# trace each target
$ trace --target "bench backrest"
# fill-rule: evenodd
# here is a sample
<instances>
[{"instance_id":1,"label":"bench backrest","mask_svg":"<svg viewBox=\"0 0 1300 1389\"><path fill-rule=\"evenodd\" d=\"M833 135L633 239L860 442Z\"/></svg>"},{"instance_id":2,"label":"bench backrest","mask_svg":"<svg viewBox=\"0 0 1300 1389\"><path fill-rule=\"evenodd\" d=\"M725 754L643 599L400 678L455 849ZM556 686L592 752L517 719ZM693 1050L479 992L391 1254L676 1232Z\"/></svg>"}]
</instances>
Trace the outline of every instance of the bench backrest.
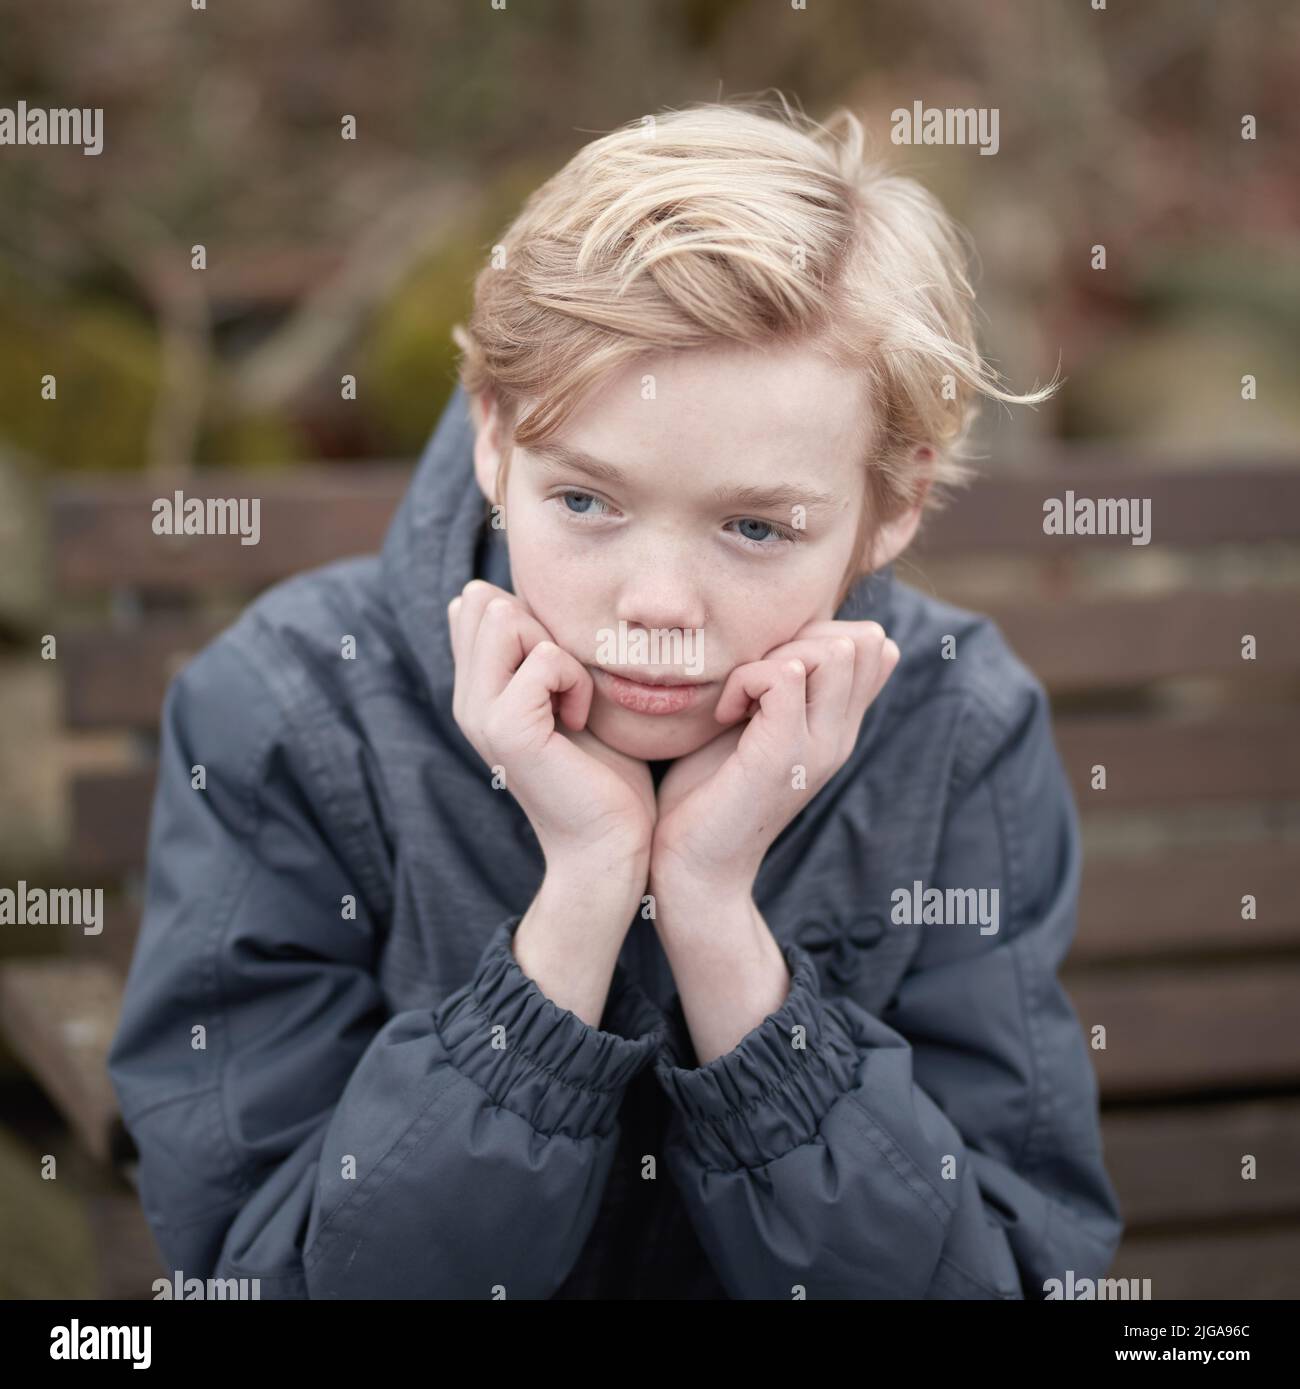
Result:
<instances>
[{"instance_id":1,"label":"bench backrest","mask_svg":"<svg viewBox=\"0 0 1300 1389\"><path fill-rule=\"evenodd\" d=\"M1246 464L1199 460L1173 467L1090 452L1049 458L1026 472L999 472L976 484L930 523L898 574L948 600L989 613L1053 696L1057 740L1081 810L1087 850L1077 943L1065 968L1067 986L1087 1033L1106 1028L1106 1049L1093 1051L1104 1103L1108 1160L1131 1232L1120 1263L1195 1296L1194 1258L1180 1242L1175 1253L1144 1228L1207 1220L1232 1221L1300 1207L1300 1101L1278 1094L1300 1084L1300 685L1296 587L1278 587L1274 571L1294 573L1300 539L1300 459ZM70 609L111 594L110 613L62 627L58 646L70 729L130 733L131 755L118 768L80 771L72 780L70 865L80 880L121 884L98 948L124 968L133 944L153 778L159 705L169 676L261 588L298 570L378 548L410 469L385 464L318 467L280 476L204 473L183 482L185 496L260 497L261 543L242 547L234 536L162 538L151 534L152 502L173 488L153 480L72 481L52 500L56 581ZM1133 545L1133 536L1049 534L1043 505L1050 498L1131 498L1149 503L1150 547ZM1209 1267L1240 1267L1245 1285L1272 1287L1250 1232L1199 1235ZM1268 1187L1240 1180L1241 1154L1273 1165ZM1278 1237L1290 1267L1300 1268L1300 1226ZM1289 572L1268 562L1274 546L1291 556ZM1256 914L1243 919L1243 897L1255 897ZM1094 767L1107 768L1105 790L1096 789ZM1244 638L1254 637L1253 659L1243 659Z\"/></svg>"}]
</instances>

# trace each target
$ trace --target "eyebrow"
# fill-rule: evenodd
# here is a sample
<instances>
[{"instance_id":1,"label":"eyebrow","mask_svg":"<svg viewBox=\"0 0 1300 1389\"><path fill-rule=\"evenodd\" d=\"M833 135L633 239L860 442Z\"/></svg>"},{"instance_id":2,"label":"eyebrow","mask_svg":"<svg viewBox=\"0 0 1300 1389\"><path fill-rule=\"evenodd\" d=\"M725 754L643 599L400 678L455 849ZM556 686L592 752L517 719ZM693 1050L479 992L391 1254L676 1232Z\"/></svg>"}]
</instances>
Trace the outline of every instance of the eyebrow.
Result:
<instances>
[{"instance_id":1,"label":"eyebrow","mask_svg":"<svg viewBox=\"0 0 1300 1389\"><path fill-rule=\"evenodd\" d=\"M721 487L714 489L714 498L718 503L759 510L784 510L799 504L811 509L838 509L842 503L834 496L819 489L786 484L768 487L745 485L732 489ZM580 473L613 486L626 485L626 475L618 467L561 442L552 440L533 445L527 450L545 466L554 470L567 470Z\"/></svg>"}]
</instances>

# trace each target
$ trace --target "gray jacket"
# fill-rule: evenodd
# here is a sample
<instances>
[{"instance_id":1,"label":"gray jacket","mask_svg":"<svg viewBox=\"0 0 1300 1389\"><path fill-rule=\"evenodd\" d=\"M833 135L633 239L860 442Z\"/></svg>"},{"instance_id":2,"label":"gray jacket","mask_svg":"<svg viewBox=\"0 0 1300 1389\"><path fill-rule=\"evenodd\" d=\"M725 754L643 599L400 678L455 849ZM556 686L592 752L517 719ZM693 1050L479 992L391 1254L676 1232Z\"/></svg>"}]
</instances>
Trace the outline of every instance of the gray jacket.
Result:
<instances>
[{"instance_id":1,"label":"gray jacket","mask_svg":"<svg viewBox=\"0 0 1300 1389\"><path fill-rule=\"evenodd\" d=\"M754 896L792 971L789 998L727 1054L697 1068L672 978L650 919L631 922L599 1030L551 1002L513 960L509 941L541 880L544 860L527 819L454 724L446 604L474 574L510 589L507 552L473 483L468 402L458 388L420 462L380 554L336 562L270 589L173 679L164 704L144 915L108 1068L138 1153L141 1200L168 1270L190 1277L260 1277L262 1297L1043 1298L1045 1279L1103 1275L1123 1229L1100 1146L1097 1086L1082 1028L1056 976L1075 932L1081 837L1042 689L986 618L934 601L885 573L861 581L837 616L878 618L903 652L847 763L782 832L763 861Z\"/></svg>"}]
</instances>

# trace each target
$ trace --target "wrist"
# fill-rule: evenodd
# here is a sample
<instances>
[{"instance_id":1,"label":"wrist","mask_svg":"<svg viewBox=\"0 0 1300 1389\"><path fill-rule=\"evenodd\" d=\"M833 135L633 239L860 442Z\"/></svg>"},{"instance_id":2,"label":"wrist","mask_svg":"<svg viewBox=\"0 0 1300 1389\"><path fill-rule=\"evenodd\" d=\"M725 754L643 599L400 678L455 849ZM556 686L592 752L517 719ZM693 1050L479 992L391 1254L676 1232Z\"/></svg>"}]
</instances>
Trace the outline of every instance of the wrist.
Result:
<instances>
[{"instance_id":1,"label":"wrist","mask_svg":"<svg viewBox=\"0 0 1300 1389\"><path fill-rule=\"evenodd\" d=\"M657 902L706 903L711 910L716 906L740 907L752 904L752 892L756 875L743 868L723 872L694 865L685 860L657 854L650 864L648 889L654 896Z\"/></svg>"},{"instance_id":2,"label":"wrist","mask_svg":"<svg viewBox=\"0 0 1300 1389\"><path fill-rule=\"evenodd\" d=\"M548 872L513 934L510 950L517 965L553 1003L573 1013L592 1028L598 1028L634 909L620 884L616 886Z\"/></svg>"},{"instance_id":3,"label":"wrist","mask_svg":"<svg viewBox=\"0 0 1300 1389\"><path fill-rule=\"evenodd\" d=\"M752 885L714 879L656 876L653 872L647 889L654 899L656 933L666 949L673 943L685 943L705 935L735 940L752 930L757 931L760 918L752 893Z\"/></svg>"},{"instance_id":4,"label":"wrist","mask_svg":"<svg viewBox=\"0 0 1300 1389\"><path fill-rule=\"evenodd\" d=\"M554 902L568 904L586 914L625 910L628 920L646 892L649 873L649 855L632 852L612 851L608 852L588 852L582 856L556 855L547 859L544 876L539 894Z\"/></svg>"}]
</instances>

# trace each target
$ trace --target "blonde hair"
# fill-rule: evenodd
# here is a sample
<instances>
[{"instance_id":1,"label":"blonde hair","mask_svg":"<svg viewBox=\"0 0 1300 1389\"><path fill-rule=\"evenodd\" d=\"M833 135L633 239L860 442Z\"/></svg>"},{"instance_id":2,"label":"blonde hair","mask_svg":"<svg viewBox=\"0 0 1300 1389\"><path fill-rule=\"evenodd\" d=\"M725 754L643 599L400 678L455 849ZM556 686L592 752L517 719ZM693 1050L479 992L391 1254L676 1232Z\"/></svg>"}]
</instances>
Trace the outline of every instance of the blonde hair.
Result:
<instances>
[{"instance_id":1,"label":"blonde hair","mask_svg":"<svg viewBox=\"0 0 1300 1389\"><path fill-rule=\"evenodd\" d=\"M528 448L556 434L593 386L640 355L723 344L807 346L862 372L877 428L859 438L866 472L866 502L840 600L859 570L876 528L920 504L930 511L973 475L965 451L981 395L1009 403L1039 403L1056 385L1021 396L1004 391L978 351L963 232L925 187L865 156L863 124L845 107L821 125L780 99L779 109L763 98L704 103L639 118L588 143L531 195L499 241L503 252L476 277L469 327L454 325L461 383L473 401L485 390L496 400L506 437L495 491L501 502L513 444ZM919 446L931 450L928 490L925 469L912 455Z\"/></svg>"}]
</instances>

